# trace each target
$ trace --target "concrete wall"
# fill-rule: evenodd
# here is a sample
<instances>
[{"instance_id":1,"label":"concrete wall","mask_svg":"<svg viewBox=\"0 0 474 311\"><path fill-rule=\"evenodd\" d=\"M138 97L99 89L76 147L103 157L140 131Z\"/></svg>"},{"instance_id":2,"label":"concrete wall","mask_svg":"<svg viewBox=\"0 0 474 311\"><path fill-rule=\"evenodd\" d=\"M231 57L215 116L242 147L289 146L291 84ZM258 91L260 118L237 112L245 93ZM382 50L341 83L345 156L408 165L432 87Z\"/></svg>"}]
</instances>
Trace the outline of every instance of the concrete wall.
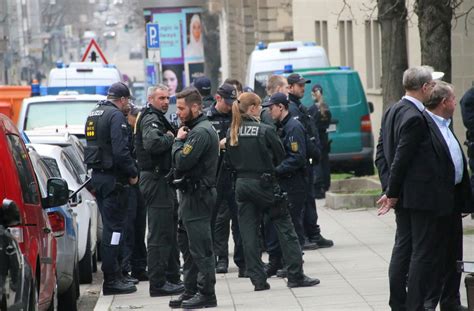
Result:
<instances>
[{"instance_id":1,"label":"concrete wall","mask_svg":"<svg viewBox=\"0 0 474 311\"><path fill-rule=\"evenodd\" d=\"M341 62L341 21L352 21L353 37L353 68L358 71L366 92L368 100L373 102L375 110L372 115L373 133L377 141L382 112L382 88L369 86L368 68L369 38L366 26L367 21L375 21L377 17L377 9L371 10L377 4L373 1L365 0L356 0L346 1L351 5L343 10L343 0L293 0L293 34L295 40L316 40L316 21L327 21L328 43L327 52L332 65L347 65ZM458 99L472 84L474 80L474 30L473 23L468 23L468 30L467 35L464 28L464 20L458 21L452 32L453 81ZM417 16L413 11L414 0L409 0L407 3L409 20L407 28L408 36L408 56L409 66L420 65L421 61L420 42ZM465 136L460 117L459 109L457 109L454 119L455 131L462 142ZM463 5L458 9L458 13L467 9L473 2L465 1Z\"/></svg>"}]
</instances>

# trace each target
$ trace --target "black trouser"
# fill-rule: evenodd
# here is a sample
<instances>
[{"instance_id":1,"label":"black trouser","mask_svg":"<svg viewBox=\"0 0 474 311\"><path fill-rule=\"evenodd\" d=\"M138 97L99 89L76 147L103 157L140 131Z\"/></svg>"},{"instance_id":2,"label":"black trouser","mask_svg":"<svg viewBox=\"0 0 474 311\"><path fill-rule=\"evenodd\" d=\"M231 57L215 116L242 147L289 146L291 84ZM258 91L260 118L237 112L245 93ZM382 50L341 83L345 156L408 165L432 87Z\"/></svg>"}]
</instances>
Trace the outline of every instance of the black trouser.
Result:
<instances>
[{"instance_id":1,"label":"black trouser","mask_svg":"<svg viewBox=\"0 0 474 311\"><path fill-rule=\"evenodd\" d=\"M147 263L147 251L145 243L146 219L147 214L144 200L138 186L137 187L133 187L136 198L137 205L135 222L134 223L134 232L135 234L134 245L131 258L130 260L131 270L132 273L138 273L146 271Z\"/></svg>"},{"instance_id":2,"label":"black trouser","mask_svg":"<svg viewBox=\"0 0 474 311\"><path fill-rule=\"evenodd\" d=\"M121 269L123 273L127 273L131 271L131 267L130 263L134 247L135 241L135 224L137 212L137 192L139 192L138 185L130 186L129 191L127 209L127 216L125 220L124 227L123 238L121 242L120 249L120 255Z\"/></svg>"},{"instance_id":3,"label":"black trouser","mask_svg":"<svg viewBox=\"0 0 474 311\"><path fill-rule=\"evenodd\" d=\"M112 280L120 271L121 267L119 262L120 248L120 244L123 240L124 226L127 214L128 197L130 188L128 184L118 182L116 177L111 174L93 171L92 176L92 185L96 191L96 198L101 215L103 224L102 240L101 245L102 263L101 268L104 274L105 280Z\"/></svg>"},{"instance_id":4,"label":"black trouser","mask_svg":"<svg viewBox=\"0 0 474 311\"><path fill-rule=\"evenodd\" d=\"M330 174L329 155L328 150L322 150L321 155L320 162L316 165L313 166L313 170L314 178L313 177L315 194L322 194L330 189Z\"/></svg>"},{"instance_id":5,"label":"black trouser","mask_svg":"<svg viewBox=\"0 0 474 311\"><path fill-rule=\"evenodd\" d=\"M438 245L441 238L441 218L431 211L426 211L400 208L395 211L397 228L396 229L395 243L393 249L389 269L390 298L389 303L392 310L405 310L414 311L423 310L424 306L424 302L432 286L436 286L433 281L433 272L436 268L436 260L439 250Z\"/></svg>"},{"instance_id":6,"label":"black trouser","mask_svg":"<svg viewBox=\"0 0 474 311\"><path fill-rule=\"evenodd\" d=\"M462 273L457 270L457 261L463 259L463 240L462 217L461 212L458 211L443 217L441 238L439 242L438 268L435 270L437 279L433 281L439 285L433 288L430 292L425 302L426 307L436 308L438 301L443 308L452 308L461 305L460 294L460 285ZM455 194L456 206L460 206L464 205L462 191L461 187L456 187Z\"/></svg>"},{"instance_id":7,"label":"black trouser","mask_svg":"<svg viewBox=\"0 0 474 311\"><path fill-rule=\"evenodd\" d=\"M234 242L234 256L233 258L236 265L241 268L245 268L245 262L243 253L243 249L238 222L238 214L234 191L231 186L226 184L225 188L221 186L217 188L217 195L215 208L213 212L213 222L215 221L213 228L213 238L215 255L220 258L227 258L229 253L228 247L229 233L229 222L232 221L231 226L232 234Z\"/></svg>"},{"instance_id":8,"label":"black trouser","mask_svg":"<svg viewBox=\"0 0 474 311\"><path fill-rule=\"evenodd\" d=\"M306 185L306 199L305 206L303 214L303 223L305 235L310 239L315 237L320 234L320 227L318 224L318 217L317 210L312 182L313 178L313 170L312 166L308 166L307 170L309 177L309 181Z\"/></svg>"},{"instance_id":9,"label":"black trouser","mask_svg":"<svg viewBox=\"0 0 474 311\"><path fill-rule=\"evenodd\" d=\"M176 282L180 279L179 268L179 252L177 242L177 205L176 192L167 182L163 175L144 171L140 177L140 189L144 198L148 213L148 235L147 239L148 251L148 273L150 284L157 287L161 287L166 281Z\"/></svg>"},{"instance_id":10,"label":"black trouser","mask_svg":"<svg viewBox=\"0 0 474 311\"><path fill-rule=\"evenodd\" d=\"M211 222L213 206L215 206L216 192L215 188L202 188L195 190L180 191L179 214L180 224L178 232L178 241L180 249L183 255L184 262L183 267L184 286L187 293L194 293L198 291L205 295L211 295L215 293L215 284L216 280L215 271L215 260L214 256L211 229Z\"/></svg>"}]
</instances>

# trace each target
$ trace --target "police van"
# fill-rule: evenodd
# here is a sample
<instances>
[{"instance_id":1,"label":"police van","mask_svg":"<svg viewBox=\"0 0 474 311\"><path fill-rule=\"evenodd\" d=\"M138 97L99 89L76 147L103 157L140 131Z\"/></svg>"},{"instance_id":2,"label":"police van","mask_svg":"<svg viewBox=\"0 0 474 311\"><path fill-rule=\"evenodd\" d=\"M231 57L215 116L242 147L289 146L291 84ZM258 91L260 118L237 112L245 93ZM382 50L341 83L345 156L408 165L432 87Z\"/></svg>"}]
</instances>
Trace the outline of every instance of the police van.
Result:
<instances>
[{"instance_id":1,"label":"police van","mask_svg":"<svg viewBox=\"0 0 474 311\"><path fill-rule=\"evenodd\" d=\"M326 52L323 47L319 46L314 42L292 41L285 41L283 42L277 42L269 43L267 47L261 41L256 47L249 57L247 70L246 85L252 88L262 98L266 96L266 86L268 78L274 74L282 74L294 70L307 68L326 67L330 66Z\"/></svg>"},{"instance_id":2,"label":"police van","mask_svg":"<svg viewBox=\"0 0 474 311\"><path fill-rule=\"evenodd\" d=\"M74 62L66 66L60 63L57 64L57 68L51 69L48 80L48 87L56 87L64 89L65 88L69 90L79 87L85 87L98 86L107 87L113 84L113 83L122 81L122 75L115 65L92 62Z\"/></svg>"}]
</instances>

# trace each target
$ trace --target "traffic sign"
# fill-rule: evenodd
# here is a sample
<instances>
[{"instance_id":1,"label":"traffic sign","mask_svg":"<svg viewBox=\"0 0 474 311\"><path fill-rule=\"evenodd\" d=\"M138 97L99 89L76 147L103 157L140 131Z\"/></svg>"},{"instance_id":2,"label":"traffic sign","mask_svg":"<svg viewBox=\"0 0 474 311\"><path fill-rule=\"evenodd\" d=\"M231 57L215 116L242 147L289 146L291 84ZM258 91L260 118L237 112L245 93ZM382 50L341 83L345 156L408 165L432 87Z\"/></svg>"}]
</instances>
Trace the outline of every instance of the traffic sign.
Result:
<instances>
[{"instance_id":1,"label":"traffic sign","mask_svg":"<svg viewBox=\"0 0 474 311\"><path fill-rule=\"evenodd\" d=\"M160 48L159 39L159 29L158 24L147 23L146 28L146 36L147 48L150 49L158 49Z\"/></svg>"},{"instance_id":2,"label":"traffic sign","mask_svg":"<svg viewBox=\"0 0 474 311\"><path fill-rule=\"evenodd\" d=\"M103 53L101 49L97 43L94 39L91 39L91 40L85 51L84 55L82 57L81 62L87 62L85 61L96 62L101 62L105 64L109 64Z\"/></svg>"}]
</instances>

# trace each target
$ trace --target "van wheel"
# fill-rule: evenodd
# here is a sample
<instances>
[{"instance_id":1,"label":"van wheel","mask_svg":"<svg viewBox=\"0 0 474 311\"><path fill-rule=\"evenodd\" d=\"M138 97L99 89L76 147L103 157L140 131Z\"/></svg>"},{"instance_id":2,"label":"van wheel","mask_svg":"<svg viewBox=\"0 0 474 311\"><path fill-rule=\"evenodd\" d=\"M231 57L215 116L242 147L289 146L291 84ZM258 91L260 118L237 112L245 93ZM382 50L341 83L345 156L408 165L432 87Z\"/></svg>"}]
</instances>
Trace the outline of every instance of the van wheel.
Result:
<instances>
[{"instance_id":1,"label":"van wheel","mask_svg":"<svg viewBox=\"0 0 474 311\"><path fill-rule=\"evenodd\" d=\"M73 276L73 280L70 286L67 291L59 295L58 296L58 311L77 311L77 282L76 280L78 276L77 275L76 269L74 269Z\"/></svg>"},{"instance_id":2,"label":"van wheel","mask_svg":"<svg viewBox=\"0 0 474 311\"><path fill-rule=\"evenodd\" d=\"M355 176L363 176L374 175L375 173L374 166L372 162L368 162L370 163L363 163L357 168L356 168L354 172Z\"/></svg>"},{"instance_id":3,"label":"van wheel","mask_svg":"<svg viewBox=\"0 0 474 311\"><path fill-rule=\"evenodd\" d=\"M88 284L92 283L92 260L91 245L90 230L88 233L86 246L86 250L84 256L80 262L79 261L80 282L82 284Z\"/></svg>"}]
</instances>

